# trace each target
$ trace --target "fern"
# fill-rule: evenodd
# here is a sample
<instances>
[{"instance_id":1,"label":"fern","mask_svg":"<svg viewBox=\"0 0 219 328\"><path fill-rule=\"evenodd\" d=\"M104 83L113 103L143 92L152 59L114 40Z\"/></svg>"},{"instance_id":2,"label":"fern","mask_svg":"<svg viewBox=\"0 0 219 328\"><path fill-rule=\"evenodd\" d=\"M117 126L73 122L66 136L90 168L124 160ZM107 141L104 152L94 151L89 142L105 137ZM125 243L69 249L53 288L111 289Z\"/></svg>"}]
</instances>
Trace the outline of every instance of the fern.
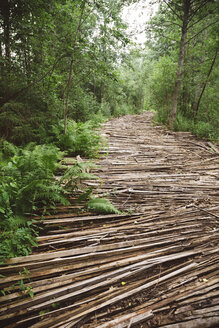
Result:
<instances>
[{"instance_id":1,"label":"fern","mask_svg":"<svg viewBox=\"0 0 219 328\"><path fill-rule=\"evenodd\" d=\"M115 208L111 202L107 199L101 198L93 198L87 202L87 206L89 210L99 213L108 213L121 214L121 212Z\"/></svg>"},{"instance_id":2,"label":"fern","mask_svg":"<svg viewBox=\"0 0 219 328\"><path fill-rule=\"evenodd\" d=\"M37 228L32 221L27 222L25 217L17 216L10 216L1 223L0 248L0 263L4 261L4 258L11 257L28 255L31 251L33 246L37 246L36 240L37 234L38 236Z\"/></svg>"},{"instance_id":3,"label":"fern","mask_svg":"<svg viewBox=\"0 0 219 328\"><path fill-rule=\"evenodd\" d=\"M95 130L94 124L90 121L84 122L86 123L80 122L76 123L75 121L69 119L67 127L67 132L63 135L64 127L64 122L60 121L58 125L54 126L51 126L51 134L53 138L54 143L62 150L66 150L69 154L73 156L80 155L87 157L93 157L97 156L99 150L103 144L103 140L99 134Z\"/></svg>"},{"instance_id":4,"label":"fern","mask_svg":"<svg viewBox=\"0 0 219 328\"><path fill-rule=\"evenodd\" d=\"M50 207L58 203L65 205L69 204L67 197L70 193L80 194L77 201L83 201L88 199L92 192L92 188L88 188L84 182L85 180L98 179L95 175L91 174L90 170L96 167L93 163L84 161L79 157L73 162L73 166L66 170L60 181L56 180L54 175L56 170L61 168L60 160L62 160L64 153L59 151L57 147L53 145L37 145L33 143L29 144L23 149L14 146L7 142L3 142L2 146L0 168L0 227L1 231L0 244L0 258L15 256L26 255L30 252L33 245L36 246L37 227L29 221L29 216L32 215L41 208ZM110 211L115 211L111 205Z\"/></svg>"},{"instance_id":5,"label":"fern","mask_svg":"<svg viewBox=\"0 0 219 328\"><path fill-rule=\"evenodd\" d=\"M35 237L38 228L31 224L28 217L41 207L43 202L50 206L58 202L66 205L70 203L66 198L67 193L63 187L54 178L54 172L62 165L58 163L62 158L64 153L60 152L58 148L52 145L44 145L40 146L33 143L22 149L15 146L7 142L3 142L2 146L0 168L0 227L1 231L0 244L0 257L9 257L13 256L26 255L30 252L33 245L36 245Z\"/></svg>"},{"instance_id":6,"label":"fern","mask_svg":"<svg viewBox=\"0 0 219 328\"><path fill-rule=\"evenodd\" d=\"M99 178L91 173L90 174L90 170L96 168L97 166L90 161L88 162L83 161L79 162L80 161L75 160L72 167L67 170L63 176L60 181L60 184L64 186L64 188L72 191L73 190L75 191L80 189L84 189L84 188L83 184L84 180L90 180L99 179Z\"/></svg>"}]
</instances>

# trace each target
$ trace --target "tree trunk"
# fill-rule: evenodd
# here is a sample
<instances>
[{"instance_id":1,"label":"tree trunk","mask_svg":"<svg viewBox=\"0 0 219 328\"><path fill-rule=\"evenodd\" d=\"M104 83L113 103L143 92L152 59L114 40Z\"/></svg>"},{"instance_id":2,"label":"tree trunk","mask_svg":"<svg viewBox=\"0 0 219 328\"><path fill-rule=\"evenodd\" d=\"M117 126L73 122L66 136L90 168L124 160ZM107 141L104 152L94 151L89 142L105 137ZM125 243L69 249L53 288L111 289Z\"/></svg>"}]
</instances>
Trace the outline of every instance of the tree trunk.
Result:
<instances>
[{"instance_id":1,"label":"tree trunk","mask_svg":"<svg viewBox=\"0 0 219 328\"><path fill-rule=\"evenodd\" d=\"M185 54L186 39L187 35L187 30L189 19L190 6L191 6L190 0L185 0L183 1L184 7L183 24L182 28L180 46L180 50L178 60L178 66L176 75L176 79L173 93L172 102L172 107L170 115L170 127L173 128L177 112L177 108L180 89L181 82L182 78L182 73Z\"/></svg>"},{"instance_id":2,"label":"tree trunk","mask_svg":"<svg viewBox=\"0 0 219 328\"><path fill-rule=\"evenodd\" d=\"M217 46L214 57L211 64L210 69L209 69L207 77L205 81L201 92L195 108L194 119L195 123L197 120L197 116L201 100L204 93L205 89L207 85L208 80L213 69L213 67L215 63L217 56L218 52L218 48Z\"/></svg>"},{"instance_id":3,"label":"tree trunk","mask_svg":"<svg viewBox=\"0 0 219 328\"><path fill-rule=\"evenodd\" d=\"M64 134L66 134L67 130L67 120L69 108L68 109L69 105L69 97L70 89L72 78L73 65L74 59L72 59L70 63L69 74L68 80L67 83L67 88L65 100L64 105Z\"/></svg>"},{"instance_id":4,"label":"tree trunk","mask_svg":"<svg viewBox=\"0 0 219 328\"><path fill-rule=\"evenodd\" d=\"M193 118L195 118L196 109L200 93L202 85L203 85L202 81L201 72L201 68L198 74L196 86L195 88L194 99L191 105L191 109ZM201 67L204 63L205 61L205 49L204 47L202 54L200 65ZM207 39L207 30L205 30L204 33L204 41L208 40ZM200 38L199 40L201 41Z\"/></svg>"},{"instance_id":5,"label":"tree trunk","mask_svg":"<svg viewBox=\"0 0 219 328\"><path fill-rule=\"evenodd\" d=\"M9 1L7 0L1 0L0 8L2 16L3 16L3 33L5 52L5 56L8 64L10 65L10 8Z\"/></svg>"},{"instance_id":6,"label":"tree trunk","mask_svg":"<svg viewBox=\"0 0 219 328\"><path fill-rule=\"evenodd\" d=\"M86 2L88 0L84 0L82 4L80 16L79 20L75 34L73 43L72 48L72 58L70 62L69 70L69 74L67 83L66 88L66 95L64 101L64 134L66 134L67 130L67 121L69 109L69 97L72 79L73 67L74 58L75 52L75 48L77 39L80 29L82 22L82 20L84 13Z\"/></svg>"},{"instance_id":7,"label":"tree trunk","mask_svg":"<svg viewBox=\"0 0 219 328\"><path fill-rule=\"evenodd\" d=\"M190 101L190 95L188 83L188 71L187 67L189 60L189 48L190 44L188 42L187 46L186 53L184 61L184 68L185 68L183 73L184 77L182 89L182 94L180 107L182 111L184 114L188 113Z\"/></svg>"}]
</instances>

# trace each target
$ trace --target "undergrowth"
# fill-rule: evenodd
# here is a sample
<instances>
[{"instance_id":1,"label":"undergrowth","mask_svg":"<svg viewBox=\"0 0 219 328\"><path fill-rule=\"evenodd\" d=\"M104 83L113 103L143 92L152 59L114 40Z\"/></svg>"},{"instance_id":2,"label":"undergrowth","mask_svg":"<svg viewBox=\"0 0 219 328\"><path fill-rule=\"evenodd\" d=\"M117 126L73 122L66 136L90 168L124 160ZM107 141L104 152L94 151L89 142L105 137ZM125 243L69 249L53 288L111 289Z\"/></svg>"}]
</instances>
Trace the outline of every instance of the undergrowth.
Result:
<instances>
[{"instance_id":1,"label":"undergrowth","mask_svg":"<svg viewBox=\"0 0 219 328\"><path fill-rule=\"evenodd\" d=\"M79 155L87 157L96 157L100 148L103 146L103 140L96 130L96 129L100 124L97 117L97 120L94 121L78 122L71 120L68 121L67 130L65 134L63 133L64 129L64 122L60 121L57 125L51 127L51 141L55 143L57 147L58 147L62 150L67 151L68 155L74 156Z\"/></svg>"},{"instance_id":2,"label":"undergrowth","mask_svg":"<svg viewBox=\"0 0 219 328\"><path fill-rule=\"evenodd\" d=\"M55 172L64 168L61 162L65 153L60 151L55 145L38 145L31 143L22 149L2 140L0 155L0 229L1 233L0 238L0 262L4 262L4 258L23 256L30 254L33 246L37 246L37 237L39 233L39 225L35 220L30 218L37 214L45 214L49 208L54 208L57 203L67 205L70 203L68 199L70 195L77 195L76 202L87 201L87 209L100 213L119 213L108 200L92 199L92 195L93 187L89 188L84 184L84 180L99 179L89 171L95 167L92 162L82 161L80 157L74 160L71 167L65 171L60 179L55 179Z\"/></svg>"},{"instance_id":3,"label":"undergrowth","mask_svg":"<svg viewBox=\"0 0 219 328\"><path fill-rule=\"evenodd\" d=\"M199 120L195 123L194 120L190 118L188 118L179 113L178 114L175 122L174 129L177 131L189 131L191 132L199 138L201 138L213 141L219 142L219 128L210 123L205 121Z\"/></svg>"},{"instance_id":4,"label":"undergrowth","mask_svg":"<svg viewBox=\"0 0 219 328\"><path fill-rule=\"evenodd\" d=\"M192 118L188 118L180 113L178 113L174 124L174 130L177 131L187 131L192 133L198 137L204 139L219 143L219 135L218 122L215 121L214 124L207 122L203 120L197 120L197 122L195 122ZM166 111L161 108L157 112L155 116L154 121L161 124L168 125L168 116Z\"/></svg>"},{"instance_id":5,"label":"undergrowth","mask_svg":"<svg viewBox=\"0 0 219 328\"><path fill-rule=\"evenodd\" d=\"M31 216L41 207L58 202L65 204L69 204L65 196L65 191L60 184L54 182L54 174L59 165L58 163L64 155L59 151L57 147L50 145L40 145L30 144L23 149L17 147L5 141L2 144L0 156L0 187L1 191L0 196L0 227L1 231L0 242L0 258L27 255L30 253L32 246L36 246L36 238L38 231L34 221L27 218Z\"/></svg>"}]
</instances>

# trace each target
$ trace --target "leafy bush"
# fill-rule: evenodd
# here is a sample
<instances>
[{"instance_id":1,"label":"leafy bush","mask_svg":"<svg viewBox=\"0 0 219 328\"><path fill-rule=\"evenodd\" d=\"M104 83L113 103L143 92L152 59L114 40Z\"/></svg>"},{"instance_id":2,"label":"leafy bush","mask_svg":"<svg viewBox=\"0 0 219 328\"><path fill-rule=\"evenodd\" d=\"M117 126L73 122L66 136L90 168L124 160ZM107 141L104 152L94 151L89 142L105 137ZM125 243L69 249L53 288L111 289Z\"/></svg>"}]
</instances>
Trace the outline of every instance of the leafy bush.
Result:
<instances>
[{"instance_id":1,"label":"leafy bush","mask_svg":"<svg viewBox=\"0 0 219 328\"><path fill-rule=\"evenodd\" d=\"M206 122L199 120L201 121L194 122L194 120L190 118L186 117L179 112L177 115L177 117L174 125L174 129L177 131L190 131L199 138L203 138L215 141L219 140L219 130L214 127L211 123L212 122Z\"/></svg>"},{"instance_id":2,"label":"leafy bush","mask_svg":"<svg viewBox=\"0 0 219 328\"><path fill-rule=\"evenodd\" d=\"M44 207L46 208L54 206L58 202L66 205L70 204L66 197L70 194L76 194L78 198L78 202L90 199L93 188L88 188L83 182L88 179L99 179L89 171L96 166L90 162L84 161L79 157L72 162L73 166L66 170L60 180L55 180L54 175L56 170L61 168L60 161L63 157L64 153L60 151L55 145L37 145L33 143L28 144L24 149L19 148L3 140L0 155L0 227L1 232L0 239L0 262L9 257L28 255L31 251L33 246L37 246L36 238L38 234L38 226L35 225L35 221L29 218L35 213ZM87 206L90 210L103 213L120 213L108 200L102 199L92 199L88 201Z\"/></svg>"},{"instance_id":3,"label":"leafy bush","mask_svg":"<svg viewBox=\"0 0 219 328\"><path fill-rule=\"evenodd\" d=\"M0 136L8 141L13 143L19 146L24 145L30 142L45 143L47 138L49 122L53 122L54 118L51 114L47 108L45 108L42 111L43 104L38 104L38 108L36 99L32 95L31 104L23 102L18 102L12 101L7 103L0 107Z\"/></svg>"},{"instance_id":4,"label":"leafy bush","mask_svg":"<svg viewBox=\"0 0 219 328\"><path fill-rule=\"evenodd\" d=\"M162 107L168 112L171 106L172 92L174 84L176 71L176 65L172 57L166 56L162 56L154 65L153 70L149 80L149 86L151 101L159 111Z\"/></svg>"},{"instance_id":5,"label":"leafy bush","mask_svg":"<svg viewBox=\"0 0 219 328\"><path fill-rule=\"evenodd\" d=\"M201 138L210 139L210 140L219 142L219 130L218 128L214 128L213 124L211 124L211 122L198 121L198 122L193 124L192 132L198 137Z\"/></svg>"},{"instance_id":6,"label":"leafy bush","mask_svg":"<svg viewBox=\"0 0 219 328\"><path fill-rule=\"evenodd\" d=\"M18 215L25 213L31 213L32 209L36 207L40 204L40 200L43 199L48 202L55 201L66 203L65 198L63 195L63 190L56 184L54 184L54 173L58 166L57 162L62 159L63 153L58 150L58 148L52 145L40 145L30 144L23 149L14 147L14 155L9 159L5 156L6 161L2 163L0 168L1 180L1 186L2 194L1 201L4 197L4 204L8 204L8 209L13 207L13 214ZM6 142L4 142L3 155L7 155L13 151L13 146Z\"/></svg>"},{"instance_id":7,"label":"leafy bush","mask_svg":"<svg viewBox=\"0 0 219 328\"><path fill-rule=\"evenodd\" d=\"M104 117L108 117L108 119L111 115L110 104L107 102L103 100L101 104L101 112Z\"/></svg>"},{"instance_id":8,"label":"leafy bush","mask_svg":"<svg viewBox=\"0 0 219 328\"><path fill-rule=\"evenodd\" d=\"M90 174L90 170L96 168L97 166L90 161L89 162L83 161L79 161L80 156L79 158L75 160L72 162L73 166L67 169L64 174L61 178L60 180L60 184L65 188L65 190L73 192L81 191L85 191L85 195L87 199L89 194L90 196L90 192L87 193L87 187L83 185L84 180L90 180L97 179L99 178L91 173ZM92 188L88 190L92 191Z\"/></svg>"},{"instance_id":9,"label":"leafy bush","mask_svg":"<svg viewBox=\"0 0 219 328\"><path fill-rule=\"evenodd\" d=\"M76 123L74 120L69 120L68 122L66 135L63 133L64 129L64 122L60 121L58 125L52 127L52 133L54 140L55 144L62 150L66 150L69 154L74 156L79 155L87 157L96 156L102 144L102 140L100 136L94 129L94 123L97 127L97 122L88 121L84 123L80 122Z\"/></svg>"},{"instance_id":10,"label":"leafy bush","mask_svg":"<svg viewBox=\"0 0 219 328\"><path fill-rule=\"evenodd\" d=\"M114 116L117 117L124 116L122 115L134 114L133 106L132 106L125 103L121 103L123 104L118 104L115 109L114 112Z\"/></svg>"},{"instance_id":11,"label":"leafy bush","mask_svg":"<svg viewBox=\"0 0 219 328\"><path fill-rule=\"evenodd\" d=\"M177 115L174 125L174 130L177 131L190 131L192 130L193 122L192 120L184 116L179 112L178 111Z\"/></svg>"},{"instance_id":12,"label":"leafy bush","mask_svg":"<svg viewBox=\"0 0 219 328\"><path fill-rule=\"evenodd\" d=\"M93 119L93 115L95 115L100 109L100 103L98 103L94 96L92 92L90 92L87 90L83 90L83 88L77 87L74 91L74 98L71 103L70 105L70 109L69 118L74 120L76 121L80 121L85 122L85 121Z\"/></svg>"},{"instance_id":13,"label":"leafy bush","mask_svg":"<svg viewBox=\"0 0 219 328\"><path fill-rule=\"evenodd\" d=\"M99 127L101 123L104 123L110 115L108 116L107 116L100 110L95 114L93 115L92 120L92 122L91 120L93 126L95 127Z\"/></svg>"},{"instance_id":14,"label":"leafy bush","mask_svg":"<svg viewBox=\"0 0 219 328\"><path fill-rule=\"evenodd\" d=\"M59 166L58 161L63 157L63 153L58 150L58 148L52 145L46 145L38 146L34 144L30 144L23 149L18 148L7 142L3 142L2 146L0 168L0 227L1 231L0 242L0 258L23 255L27 255L31 250L32 246L36 244L36 240L37 230L33 221L27 218L45 204L49 205L59 201L63 204L69 204L65 196L66 192L60 183L54 181L54 172Z\"/></svg>"},{"instance_id":15,"label":"leafy bush","mask_svg":"<svg viewBox=\"0 0 219 328\"><path fill-rule=\"evenodd\" d=\"M37 242L36 238L38 234L38 228L34 225L34 220L28 221L24 220L24 218L16 217L12 215L8 219L4 219L4 220L0 225L1 232L0 243L0 262L5 258L19 256L23 256L28 255L31 251L33 246L37 246Z\"/></svg>"}]
</instances>

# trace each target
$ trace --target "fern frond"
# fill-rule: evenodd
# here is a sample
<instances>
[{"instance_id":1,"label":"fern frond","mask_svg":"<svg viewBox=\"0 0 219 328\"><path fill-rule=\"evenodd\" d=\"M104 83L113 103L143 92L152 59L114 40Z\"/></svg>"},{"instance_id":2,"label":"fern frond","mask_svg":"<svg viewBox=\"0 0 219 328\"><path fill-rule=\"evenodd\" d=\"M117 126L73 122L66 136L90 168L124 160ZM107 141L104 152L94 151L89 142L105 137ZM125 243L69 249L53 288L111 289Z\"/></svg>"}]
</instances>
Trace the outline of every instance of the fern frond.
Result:
<instances>
[{"instance_id":1,"label":"fern frond","mask_svg":"<svg viewBox=\"0 0 219 328\"><path fill-rule=\"evenodd\" d=\"M87 202L87 206L89 210L99 213L108 213L121 214L121 212L115 208L113 204L107 199L101 198L95 198L93 199L92 199Z\"/></svg>"}]
</instances>

